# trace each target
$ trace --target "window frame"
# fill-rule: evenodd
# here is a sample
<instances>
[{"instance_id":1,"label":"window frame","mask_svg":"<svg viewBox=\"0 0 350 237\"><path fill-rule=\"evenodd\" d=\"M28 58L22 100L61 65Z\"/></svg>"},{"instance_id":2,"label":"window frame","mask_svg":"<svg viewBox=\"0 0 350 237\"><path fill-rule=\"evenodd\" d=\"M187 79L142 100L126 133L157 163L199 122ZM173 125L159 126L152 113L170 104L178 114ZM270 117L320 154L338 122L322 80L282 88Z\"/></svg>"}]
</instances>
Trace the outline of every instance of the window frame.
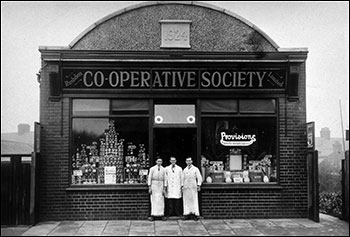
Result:
<instances>
[{"instance_id":1,"label":"window frame","mask_svg":"<svg viewBox=\"0 0 350 237\"><path fill-rule=\"evenodd\" d=\"M147 114L122 114L112 115L112 100L118 100L129 99L129 97L97 97L93 99L106 99L110 101L109 115L98 116L96 115L73 115L73 99L91 99L91 97L82 97L78 96L69 98L69 143L68 147L69 151L68 168L68 175L69 173L67 191L80 191L84 190L88 191L99 190L146 190L148 185L142 184L72 184L72 153L73 131L72 127L74 118L105 118L109 119L118 118L148 118L148 146L147 153L149 156L151 168L153 161L153 138L154 128L163 127L154 125L154 104L195 104L196 122L194 125L184 127L189 127L196 128L197 132L197 159L200 163L200 155L202 151L202 143L201 139L202 129L202 118L219 117L228 117L241 118L245 117L252 118L256 117L261 118L271 117L275 118L276 128L276 162L277 182L265 183L225 183L203 183L203 189L281 189L280 182L280 136L279 132L280 126L280 100L278 95L250 97L246 98L243 96L230 96L228 95L220 97L209 97L205 96L201 97L188 99L184 98L179 101L175 101L171 98L157 98L151 97L141 98L137 97L136 99L144 100L148 100L149 109ZM238 99L275 99L275 113L240 113ZM216 100L228 99L237 100L237 112L231 113L223 112L225 113L206 113L201 111L201 99L206 100ZM165 125L165 127L182 127L178 125L173 126L169 125Z\"/></svg>"},{"instance_id":2,"label":"window frame","mask_svg":"<svg viewBox=\"0 0 350 237\"><path fill-rule=\"evenodd\" d=\"M203 119L208 118L228 118L232 119L239 118L262 118L260 119L269 118L275 118L275 125L276 129L275 133L276 139L276 152L275 150L276 158L276 182L271 182L265 183L263 182L259 183L255 182L249 183L224 183L226 182L218 183L207 183L203 181L203 187L207 189L225 189L248 188L246 187L261 189L269 188L276 189L281 189L280 182L280 146L279 125L280 121L279 116L279 104L280 102L278 97L247 98L242 97L240 98L233 98L237 100L237 112L233 112L227 113L228 112L220 113L205 112L199 111L199 115L201 122L200 133L200 140L202 137L202 127ZM239 100L246 100L251 99L255 100L274 99L275 101L275 113L254 113L240 112L240 104ZM199 141L200 149L200 155L202 152L202 140ZM215 98L211 98L209 99L215 100ZM200 101L199 106L200 108Z\"/></svg>"},{"instance_id":3,"label":"window frame","mask_svg":"<svg viewBox=\"0 0 350 237\"><path fill-rule=\"evenodd\" d=\"M72 148L73 144L73 119L106 119L111 120L121 118L144 118L148 119L148 131L149 129L151 116L151 109L152 103L150 99L139 99L148 101L149 109L147 114L121 114L113 115L112 106L112 100L128 100L128 98L103 98L105 97L97 98L93 98L96 100L109 100L109 110L108 115L74 115L73 110L73 100L77 99L78 100L90 99L92 98L80 97L70 98L69 105L70 105L69 114L69 143L68 150L69 148L68 171L69 176L68 181L68 186L67 191L84 190L110 190L129 189L136 190L140 189L142 190L148 188L144 183L126 184L117 183L115 184L72 184L72 171L73 173L72 164L72 157L73 153ZM150 148L149 131L148 132L148 139L147 144L148 148L146 152L150 157Z\"/></svg>"}]
</instances>

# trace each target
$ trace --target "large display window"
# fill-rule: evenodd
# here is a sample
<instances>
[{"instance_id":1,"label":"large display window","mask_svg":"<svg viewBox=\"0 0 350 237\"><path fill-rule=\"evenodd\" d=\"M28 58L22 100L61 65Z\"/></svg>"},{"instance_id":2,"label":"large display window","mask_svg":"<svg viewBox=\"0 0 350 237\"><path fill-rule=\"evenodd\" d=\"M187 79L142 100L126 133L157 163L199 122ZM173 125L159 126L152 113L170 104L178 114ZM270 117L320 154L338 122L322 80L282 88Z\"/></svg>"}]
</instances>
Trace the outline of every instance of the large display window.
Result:
<instances>
[{"instance_id":1,"label":"large display window","mask_svg":"<svg viewBox=\"0 0 350 237\"><path fill-rule=\"evenodd\" d=\"M73 99L71 152L72 156L71 163L72 176L71 181L71 185L80 185L129 184L146 183L147 174L149 167L148 144L148 125L149 121L148 112L148 101L111 100L91 100Z\"/></svg>"},{"instance_id":2,"label":"large display window","mask_svg":"<svg viewBox=\"0 0 350 237\"><path fill-rule=\"evenodd\" d=\"M155 155L161 151L166 161L171 146L178 150L179 146L174 146L174 141L168 143L167 147L159 146L160 142L148 141L155 134L157 139L166 140L159 134L169 134L170 129L176 128L182 140L187 133L178 128L186 129L193 128L187 145L192 147L190 155L184 149L174 152L179 158L193 155L198 145L200 153L200 164L204 182L211 183L234 183L241 184L248 183L261 184L278 182L278 132L277 99L199 99L198 110L194 104L154 104L154 109L150 111L150 104L153 105L152 100L130 99L72 99L71 130L71 185L78 185L145 184L150 166L149 146ZM200 127L197 128L196 111L200 111L199 122ZM198 131L199 139L194 139Z\"/></svg>"},{"instance_id":3,"label":"large display window","mask_svg":"<svg viewBox=\"0 0 350 237\"><path fill-rule=\"evenodd\" d=\"M277 182L277 128L276 101L269 99L264 99L260 100L232 100L226 101L226 105L220 104L221 109L217 110L216 102L208 101L203 101L201 107L202 111L201 132L201 167L205 182L210 183L254 183L259 184Z\"/></svg>"}]
</instances>

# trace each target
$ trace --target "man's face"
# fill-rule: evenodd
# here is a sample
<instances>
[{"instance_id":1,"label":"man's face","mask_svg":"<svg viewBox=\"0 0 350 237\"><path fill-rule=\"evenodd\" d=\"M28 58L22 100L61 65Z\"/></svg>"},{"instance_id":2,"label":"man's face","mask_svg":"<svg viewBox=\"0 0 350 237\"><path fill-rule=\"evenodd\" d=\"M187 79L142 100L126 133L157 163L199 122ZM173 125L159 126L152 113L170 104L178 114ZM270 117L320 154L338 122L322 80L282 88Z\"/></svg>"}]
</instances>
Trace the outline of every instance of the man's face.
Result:
<instances>
[{"instance_id":1,"label":"man's face","mask_svg":"<svg viewBox=\"0 0 350 237\"><path fill-rule=\"evenodd\" d=\"M162 159L157 159L156 163L159 167L162 163Z\"/></svg>"},{"instance_id":2,"label":"man's face","mask_svg":"<svg viewBox=\"0 0 350 237\"><path fill-rule=\"evenodd\" d=\"M170 160L171 165L173 165L173 167L176 163L176 158L175 157L171 157Z\"/></svg>"},{"instance_id":3,"label":"man's face","mask_svg":"<svg viewBox=\"0 0 350 237\"><path fill-rule=\"evenodd\" d=\"M186 161L187 166L193 165L192 164L192 158L187 158Z\"/></svg>"}]
</instances>

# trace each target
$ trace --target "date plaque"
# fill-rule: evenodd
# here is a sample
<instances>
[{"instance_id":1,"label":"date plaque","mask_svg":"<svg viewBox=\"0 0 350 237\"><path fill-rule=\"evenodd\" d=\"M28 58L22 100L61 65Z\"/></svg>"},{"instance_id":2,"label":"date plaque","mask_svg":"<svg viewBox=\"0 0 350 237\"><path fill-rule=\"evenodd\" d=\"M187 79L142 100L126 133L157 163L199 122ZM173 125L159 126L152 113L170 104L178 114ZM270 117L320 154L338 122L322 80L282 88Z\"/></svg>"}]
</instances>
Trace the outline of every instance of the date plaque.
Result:
<instances>
[{"instance_id":1,"label":"date plaque","mask_svg":"<svg viewBox=\"0 0 350 237\"><path fill-rule=\"evenodd\" d=\"M191 21L189 20L162 20L160 21L161 27L161 48L191 48L190 43L190 27Z\"/></svg>"}]
</instances>

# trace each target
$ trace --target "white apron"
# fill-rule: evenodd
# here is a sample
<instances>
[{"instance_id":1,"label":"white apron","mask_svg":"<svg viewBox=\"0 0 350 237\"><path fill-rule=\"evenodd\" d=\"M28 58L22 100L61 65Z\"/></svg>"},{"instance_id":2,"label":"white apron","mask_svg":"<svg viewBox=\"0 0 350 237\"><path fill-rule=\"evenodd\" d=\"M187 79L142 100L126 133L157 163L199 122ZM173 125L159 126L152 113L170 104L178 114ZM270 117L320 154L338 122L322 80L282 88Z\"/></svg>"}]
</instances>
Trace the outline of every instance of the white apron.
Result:
<instances>
[{"instance_id":1,"label":"white apron","mask_svg":"<svg viewBox=\"0 0 350 237\"><path fill-rule=\"evenodd\" d=\"M163 188L164 183L163 181L153 180L152 183L151 187L152 191L151 198L151 216L164 216L164 203Z\"/></svg>"},{"instance_id":2,"label":"white apron","mask_svg":"<svg viewBox=\"0 0 350 237\"><path fill-rule=\"evenodd\" d=\"M202 178L198 168L192 165L190 169L186 167L183 172L183 203L184 211L183 215L196 214L194 215L199 216L198 194L197 189L197 185L199 185L200 186L202 182Z\"/></svg>"},{"instance_id":3,"label":"white apron","mask_svg":"<svg viewBox=\"0 0 350 237\"><path fill-rule=\"evenodd\" d=\"M170 165L165 168L166 172L166 181L165 185L167 186L166 198L171 198L178 199L182 197L181 189L182 183L182 168L176 165L174 169L173 170L172 165Z\"/></svg>"},{"instance_id":4,"label":"white apron","mask_svg":"<svg viewBox=\"0 0 350 237\"><path fill-rule=\"evenodd\" d=\"M165 179L165 172L164 167L160 166L160 171L158 171L158 166L152 166L150 170L148 178L148 185L151 186L152 193L150 198L151 200L151 216L164 216L164 200L163 191Z\"/></svg>"}]
</instances>

